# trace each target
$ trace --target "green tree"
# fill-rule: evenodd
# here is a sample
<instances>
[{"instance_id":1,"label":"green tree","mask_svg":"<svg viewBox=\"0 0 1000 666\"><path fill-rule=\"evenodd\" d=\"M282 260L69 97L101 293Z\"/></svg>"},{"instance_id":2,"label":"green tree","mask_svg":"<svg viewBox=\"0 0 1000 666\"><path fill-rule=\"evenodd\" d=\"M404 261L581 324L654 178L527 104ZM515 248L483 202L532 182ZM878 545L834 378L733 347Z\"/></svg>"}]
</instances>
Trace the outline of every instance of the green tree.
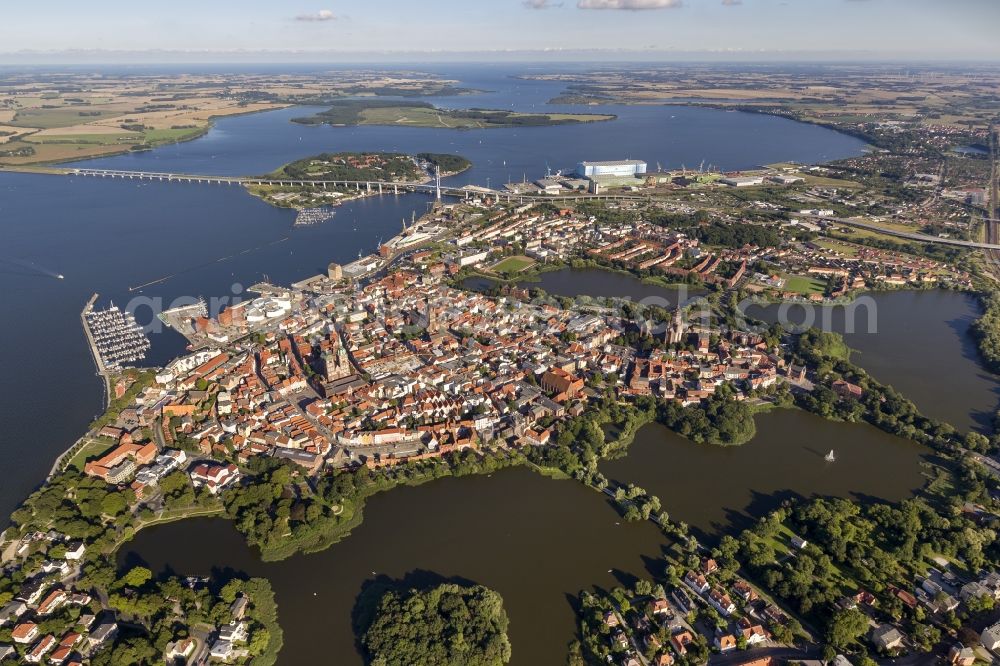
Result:
<instances>
[{"instance_id":1,"label":"green tree","mask_svg":"<svg viewBox=\"0 0 1000 666\"><path fill-rule=\"evenodd\" d=\"M122 577L121 582L128 587L139 588L146 584L152 577L152 573L147 567L137 566L131 569Z\"/></svg>"},{"instance_id":2,"label":"green tree","mask_svg":"<svg viewBox=\"0 0 1000 666\"><path fill-rule=\"evenodd\" d=\"M828 627L827 638L829 644L840 650L844 650L864 634L868 626L868 619L866 615L857 609L850 609L837 612L833 617Z\"/></svg>"}]
</instances>

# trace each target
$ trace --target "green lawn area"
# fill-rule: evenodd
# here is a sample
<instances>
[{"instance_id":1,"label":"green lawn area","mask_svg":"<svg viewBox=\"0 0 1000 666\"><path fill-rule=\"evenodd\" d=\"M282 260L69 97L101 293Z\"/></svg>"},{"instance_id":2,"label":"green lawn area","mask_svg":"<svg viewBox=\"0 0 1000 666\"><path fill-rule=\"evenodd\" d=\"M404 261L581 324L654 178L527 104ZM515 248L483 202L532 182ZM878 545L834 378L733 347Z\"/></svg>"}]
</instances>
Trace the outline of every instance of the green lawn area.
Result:
<instances>
[{"instance_id":1,"label":"green lawn area","mask_svg":"<svg viewBox=\"0 0 1000 666\"><path fill-rule=\"evenodd\" d=\"M805 180L805 184L811 186L828 187L848 189L859 189L864 186L857 182L844 179L831 178L813 175L805 173L800 173L799 175Z\"/></svg>"},{"instance_id":2,"label":"green lawn area","mask_svg":"<svg viewBox=\"0 0 1000 666\"><path fill-rule=\"evenodd\" d=\"M807 276L788 275L784 275L786 282L784 289L787 291L793 291L804 295L817 294L823 294L826 287L826 281Z\"/></svg>"},{"instance_id":3,"label":"green lawn area","mask_svg":"<svg viewBox=\"0 0 1000 666\"><path fill-rule=\"evenodd\" d=\"M191 128L149 129L144 131L143 135L146 141L150 143L160 143L190 140L206 132L207 128L197 127L189 127Z\"/></svg>"},{"instance_id":4,"label":"green lawn area","mask_svg":"<svg viewBox=\"0 0 1000 666\"><path fill-rule=\"evenodd\" d=\"M766 541L774 550L779 559L787 555L792 551L791 540L793 533L785 524L781 524L779 532L774 537L769 537Z\"/></svg>"},{"instance_id":5,"label":"green lawn area","mask_svg":"<svg viewBox=\"0 0 1000 666\"><path fill-rule=\"evenodd\" d=\"M444 115L435 109L431 108L399 106L401 107L373 108L367 109L361 112L361 124L386 125L412 125L424 127L463 127L467 128L482 126L474 121L454 121L446 120Z\"/></svg>"},{"instance_id":6,"label":"green lawn area","mask_svg":"<svg viewBox=\"0 0 1000 666\"><path fill-rule=\"evenodd\" d=\"M82 446L78 453L71 458L67 466L69 468L74 468L82 472L86 462L90 459L98 457L111 449L115 445L109 441L95 440L91 440Z\"/></svg>"},{"instance_id":7,"label":"green lawn area","mask_svg":"<svg viewBox=\"0 0 1000 666\"><path fill-rule=\"evenodd\" d=\"M507 122L495 122L480 118L459 117L445 109L402 105L389 107L376 107L364 109L360 112L360 125L401 125L425 127L454 128L479 128L508 126ZM508 116L512 125L516 125L516 119L526 116L545 115L553 124L568 121L591 122L614 119L612 115L586 114L549 114L543 113L535 114L513 113Z\"/></svg>"},{"instance_id":8,"label":"green lawn area","mask_svg":"<svg viewBox=\"0 0 1000 666\"><path fill-rule=\"evenodd\" d=\"M902 245L908 243L907 239L863 228L843 226L838 225L835 230L826 230L827 235L844 240L860 242L864 239L876 239L898 244Z\"/></svg>"},{"instance_id":9,"label":"green lawn area","mask_svg":"<svg viewBox=\"0 0 1000 666\"><path fill-rule=\"evenodd\" d=\"M512 256L505 259L496 264L491 268L492 272L500 274L509 275L519 273L531 266L536 262L532 259L524 256Z\"/></svg>"},{"instance_id":10,"label":"green lawn area","mask_svg":"<svg viewBox=\"0 0 1000 666\"><path fill-rule=\"evenodd\" d=\"M850 257L856 257L860 248L854 244L827 238L820 238L813 241L814 244L825 249L838 252L841 256Z\"/></svg>"}]
</instances>

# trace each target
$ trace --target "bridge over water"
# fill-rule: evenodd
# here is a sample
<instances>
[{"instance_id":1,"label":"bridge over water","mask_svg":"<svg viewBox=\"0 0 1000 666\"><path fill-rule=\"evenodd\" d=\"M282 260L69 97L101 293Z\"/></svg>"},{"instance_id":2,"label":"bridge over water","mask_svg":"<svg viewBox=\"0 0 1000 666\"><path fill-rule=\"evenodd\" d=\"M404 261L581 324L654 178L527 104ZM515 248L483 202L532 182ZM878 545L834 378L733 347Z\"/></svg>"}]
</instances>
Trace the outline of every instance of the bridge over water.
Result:
<instances>
[{"instance_id":1,"label":"bridge over water","mask_svg":"<svg viewBox=\"0 0 1000 666\"><path fill-rule=\"evenodd\" d=\"M280 186L354 189L372 194L397 194L411 192L427 193L439 199L444 196L467 199L474 196L486 196L510 203L535 203L539 202L568 203L583 201L652 201L652 197L643 195L572 193L563 195L523 194L495 190L478 186L446 187L433 182L365 181L339 180L299 180L244 176L214 176L178 173L86 168L37 167L19 168L5 167L0 170L45 174L169 182L249 186ZM824 217L818 220L854 226L916 241L986 250L1000 258L1000 232L988 236L986 243L938 237L881 227L860 220ZM992 216L985 218L987 229L1000 227L999 212L991 211ZM991 187L998 187L995 179Z\"/></svg>"},{"instance_id":2,"label":"bridge over water","mask_svg":"<svg viewBox=\"0 0 1000 666\"><path fill-rule=\"evenodd\" d=\"M63 175L149 181L249 186L308 187L351 189L377 194L396 194L412 192L424 193L441 197L469 198L476 195L494 197L503 201L525 203L545 201L552 202L567 202L584 200L633 201L644 201L650 198L636 195L582 193L561 195L520 194L471 185L458 187L440 186L433 182L330 180L300 180L245 176L217 176L177 173L88 168L54 168L36 172Z\"/></svg>"}]
</instances>

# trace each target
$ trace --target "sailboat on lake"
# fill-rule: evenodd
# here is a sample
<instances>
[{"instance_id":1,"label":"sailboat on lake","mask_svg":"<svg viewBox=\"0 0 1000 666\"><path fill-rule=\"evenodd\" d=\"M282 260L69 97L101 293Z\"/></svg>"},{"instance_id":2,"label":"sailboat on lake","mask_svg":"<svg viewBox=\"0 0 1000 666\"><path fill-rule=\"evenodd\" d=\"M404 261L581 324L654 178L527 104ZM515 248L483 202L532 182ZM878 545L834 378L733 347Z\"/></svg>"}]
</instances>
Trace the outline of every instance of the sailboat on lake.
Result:
<instances>
[{"instance_id":1,"label":"sailboat on lake","mask_svg":"<svg viewBox=\"0 0 1000 666\"><path fill-rule=\"evenodd\" d=\"M824 458L825 461L831 463L836 461L836 457L835 452L832 448L830 451Z\"/></svg>"}]
</instances>

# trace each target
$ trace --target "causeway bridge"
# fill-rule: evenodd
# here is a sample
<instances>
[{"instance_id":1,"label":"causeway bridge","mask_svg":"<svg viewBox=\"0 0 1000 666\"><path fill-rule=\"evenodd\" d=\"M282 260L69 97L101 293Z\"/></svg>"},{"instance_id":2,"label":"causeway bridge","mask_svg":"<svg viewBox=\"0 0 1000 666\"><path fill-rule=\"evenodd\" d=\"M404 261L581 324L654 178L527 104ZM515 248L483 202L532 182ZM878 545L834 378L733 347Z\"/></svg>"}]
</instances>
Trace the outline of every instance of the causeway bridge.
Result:
<instances>
[{"instance_id":1,"label":"causeway bridge","mask_svg":"<svg viewBox=\"0 0 1000 666\"><path fill-rule=\"evenodd\" d=\"M544 202L569 204L582 201L647 202L654 200L650 195L617 193L610 194L570 193L553 195L515 193L471 185L458 187L444 186L436 182L418 182L276 179L267 177L204 175L178 173L89 168L43 167L18 168L0 167L1 171L18 171L27 173L150 181L247 186L282 186L351 189L373 195L411 193L424 193L440 199L444 196L467 199L477 196L486 196L510 203L533 203ZM965 241L891 229L853 219L812 216L806 216L817 220L857 227L916 241L985 250L994 258L1000 275L1000 230L1000 208L997 204L998 177L1000 157L995 157L993 179L991 185L991 209L984 219L987 225L987 242ZM993 137L994 153L1000 153L996 146L1000 141L1000 130Z\"/></svg>"},{"instance_id":2,"label":"causeway bridge","mask_svg":"<svg viewBox=\"0 0 1000 666\"><path fill-rule=\"evenodd\" d=\"M273 179L267 177L202 175L177 173L88 168L47 169L45 173L74 176L167 182L216 184L220 185L337 188L377 194L424 193L440 197L444 196L466 198L477 195L494 197L502 201L523 203L540 202L568 202L584 200L625 201L648 201L649 197L641 195L572 193L563 195L521 194L471 185L458 187L438 185L434 182Z\"/></svg>"},{"instance_id":3,"label":"causeway bridge","mask_svg":"<svg viewBox=\"0 0 1000 666\"><path fill-rule=\"evenodd\" d=\"M334 180L300 180L245 176L217 176L176 173L87 168L68 168L60 170L63 175L150 181L249 186L280 186L334 188L383 193L418 192L437 193L438 186L432 182L368 181ZM442 187L441 194L465 196L466 192L484 190L486 188L464 188Z\"/></svg>"}]
</instances>

